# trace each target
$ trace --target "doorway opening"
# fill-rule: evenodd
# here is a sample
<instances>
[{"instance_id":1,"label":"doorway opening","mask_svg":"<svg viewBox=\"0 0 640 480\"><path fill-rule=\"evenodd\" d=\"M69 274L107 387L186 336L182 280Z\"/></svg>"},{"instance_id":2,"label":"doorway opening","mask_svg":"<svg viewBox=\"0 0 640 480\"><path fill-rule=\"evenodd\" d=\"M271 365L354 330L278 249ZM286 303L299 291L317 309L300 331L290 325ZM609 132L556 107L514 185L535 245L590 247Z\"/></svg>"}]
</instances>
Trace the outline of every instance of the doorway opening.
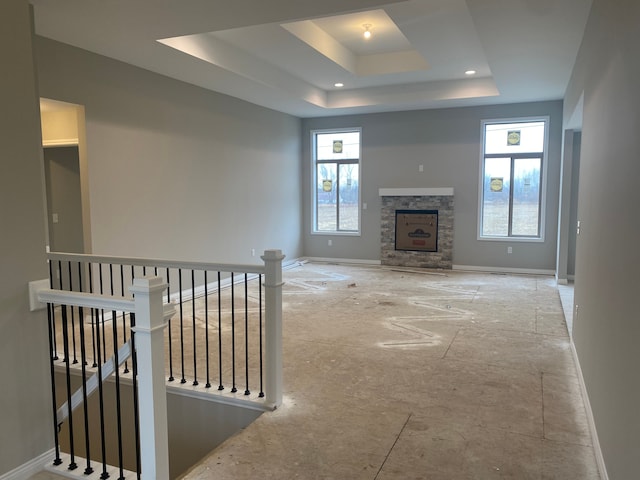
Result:
<instances>
[{"instance_id":1,"label":"doorway opening","mask_svg":"<svg viewBox=\"0 0 640 480\"><path fill-rule=\"evenodd\" d=\"M43 98L40 101L42 134L44 155L45 192L47 215L47 248L51 251L74 253L91 253L90 220L84 106Z\"/></svg>"}]
</instances>

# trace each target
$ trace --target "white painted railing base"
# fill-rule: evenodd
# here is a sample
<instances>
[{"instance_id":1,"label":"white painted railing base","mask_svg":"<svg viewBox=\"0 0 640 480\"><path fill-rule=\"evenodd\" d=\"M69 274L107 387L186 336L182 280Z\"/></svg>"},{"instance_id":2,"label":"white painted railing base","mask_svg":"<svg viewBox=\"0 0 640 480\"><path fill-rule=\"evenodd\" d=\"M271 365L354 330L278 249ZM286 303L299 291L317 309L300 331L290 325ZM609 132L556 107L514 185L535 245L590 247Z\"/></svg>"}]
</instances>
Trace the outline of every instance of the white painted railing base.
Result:
<instances>
[{"instance_id":1,"label":"white painted railing base","mask_svg":"<svg viewBox=\"0 0 640 480\"><path fill-rule=\"evenodd\" d=\"M44 470L70 479L76 479L80 478L88 480L99 480L103 472L102 468L102 464L95 461L92 462L93 473L87 475L84 472L86 464L86 459L76 456L74 458L77 468L73 470L67 469L70 462L70 456L63 453L59 455L63 463L57 466L50 463L44 467ZM107 466L106 469L110 479L116 479L120 478L120 472L117 467ZM124 478L129 479L133 479L137 478L137 473L126 470L123 470ZM53 450L50 455L54 455Z\"/></svg>"}]
</instances>

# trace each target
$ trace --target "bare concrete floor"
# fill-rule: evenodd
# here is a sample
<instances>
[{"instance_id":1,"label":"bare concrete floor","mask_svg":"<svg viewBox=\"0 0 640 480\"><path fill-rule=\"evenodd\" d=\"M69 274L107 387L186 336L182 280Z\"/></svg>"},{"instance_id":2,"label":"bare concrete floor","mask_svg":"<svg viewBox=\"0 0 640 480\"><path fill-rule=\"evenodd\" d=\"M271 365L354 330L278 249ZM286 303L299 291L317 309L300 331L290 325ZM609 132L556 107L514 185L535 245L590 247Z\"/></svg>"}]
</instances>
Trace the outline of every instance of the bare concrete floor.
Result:
<instances>
[{"instance_id":1,"label":"bare concrete floor","mask_svg":"<svg viewBox=\"0 0 640 480\"><path fill-rule=\"evenodd\" d=\"M276 411L264 414L239 434L227 440L187 474L183 479L319 479L378 480L419 479L436 480L533 479L594 480L599 478L558 289L553 277L486 274L306 263L284 272L284 405ZM35 476L40 480L58 477Z\"/></svg>"},{"instance_id":2,"label":"bare concrete floor","mask_svg":"<svg viewBox=\"0 0 640 480\"><path fill-rule=\"evenodd\" d=\"M357 479L370 480L423 479L600 479L597 467L560 299L553 277L406 270L384 267L361 267L308 263L285 272L284 296L284 405L274 412L265 414L239 434L226 441L183 478L188 479Z\"/></svg>"}]
</instances>

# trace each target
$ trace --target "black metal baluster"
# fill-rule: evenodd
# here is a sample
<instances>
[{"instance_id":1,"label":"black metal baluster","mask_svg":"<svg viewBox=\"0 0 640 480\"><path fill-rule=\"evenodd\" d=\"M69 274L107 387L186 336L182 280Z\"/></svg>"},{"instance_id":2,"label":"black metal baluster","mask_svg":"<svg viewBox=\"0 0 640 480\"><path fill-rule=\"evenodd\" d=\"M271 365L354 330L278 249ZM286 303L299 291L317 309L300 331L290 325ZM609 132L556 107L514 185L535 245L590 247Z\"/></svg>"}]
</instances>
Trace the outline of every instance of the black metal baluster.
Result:
<instances>
[{"instance_id":1,"label":"black metal baluster","mask_svg":"<svg viewBox=\"0 0 640 480\"><path fill-rule=\"evenodd\" d=\"M62 278L62 262L60 259L58 262L57 276L58 274L58 288L63 291ZM62 321L60 327L62 331L63 328ZM63 356L64 354L64 344L63 346ZM63 363L66 359L62 359ZM57 337L56 340L57 342Z\"/></svg>"},{"instance_id":2,"label":"black metal baluster","mask_svg":"<svg viewBox=\"0 0 640 480\"><path fill-rule=\"evenodd\" d=\"M211 388L210 377L210 370L209 363L210 365L209 350L209 336L208 297L208 287L207 272L205 269L204 274L204 296L205 326L205 346L206 368L206 383L205 388Z\"/></svg>"},{"instance_id":3,"label":"black metal baluster","mask_svg":"<svg viewBox=\"0 0 640 480\"><path fill-rule=\"evenodd\" d=\"M183 314L183 309L182 286L182 269L178 269L179 277L179 297L180 329L180 343L181 365L181 375L182 375L180 383L182 384L186 383L185 375L184 356L184 337Z\"/></svg>"},{"instance_id":4,"label":"black metal baluster","mask_svg":"<svg viewBox=\"0 0 640 480\"><path fill-rule=\"evenodd\" d=\"M245 315L245 390L244 395L250 395L249 384L249 341L248 318L248 275L246 272L244 275L244 293Z\"/></svg>"},{"instance_id":5,"label":"black metal baluster","mask_svg":"<svg viewBox=\"0 0 640 480\"><path fill-rule=\"evenodd\" d=\"M84 310L80 306L79 311L79 324L81 347L81 359L84 367L88 364L86 359L85 330L84 332L85 326ZM78 273L79 291L82 292L84 291L83 277L82 273L83 267L83 263L80 261L78 261Z\"/></svg>"},{"instance_id":6,"label":"black metal baluster","mask_svg":"<svg viewBox=\"0 0 640 480\"><path fill-rule=\"evenodd\" d=\"M54 316L54 306L48 302L47 307L49 338L50 360L50 372L51 380L52 398L54 441L55 455L53 465L59 465L63 462L60 457L59 433L57 414L57 408L55 374L55 367L54 362L58 359L56 354L54 354L54 340L55 332L53 327L55 319ZM50 286L53 287L52 282L50 276ZM50 263L50 275L51 273L51 261Z\"/></svg>"},{"instance_id":7,"label":"black metal baluster","mask_svg":"<svg viewBox=\"0 0 640 480\"><path fill-rule=\"evenodd\" d=\"M262 289L262 274L259 274L258 279L259 303L258 307L259 309L259 342L260 356L259 360L260 366L260 390L259 397L263 398L265 395L263 387L263 335L262 326L263 322Z\"/></svg>"},{"instance_id":8,"label":"black metal baluster","mask_svg":"<svg viewBox=\"0 0 640 480\"><path fill-rule=\"evenodd\" d=\"M236 374L235 351L235 307L234 284L234 275L231 271L231 316L232 338L232 388L231 392L233 393L237 392L236 381Z\"/></svg>"},{"instance_id":9,"label":"black metal baluster","mask_svg":"<svg viewBox=\"0 0 640 480\"><path fill-rule=\"evenodd\" d=\"M196 329L196 310L195 305L196 301L195 288L195 272L193 268L191 271L191 279L192 287L191 285L192 299L192 323L193 345L193 353L194 379L192 385L196 387L199 383L197 380L197 346L196 342L197 338Z\"/></svg>"},{"instance_id":10,"label":"black metal baluster","mask_svg":"<svg viewBox=\"0 0 640 480\"><path fill-rule=\"evenodd\" d=\"M113 271L113 264L109 263L109 272L110 294L113 298L114 294L114 290ZM113 323L117 323L117 319L116 312L112 310L112 321ZM116 336L113 336L112 342L113 340L114 345L117 345L118 341ZM117 330L117 328L114 328L112 324L112 329L115 333ZM105 358L106 356L106 350L105 352Z\"/></svg>"},{"instance_id":11,"label":"black metal baluster","mask_svg":"<svg viewBox=\"0 0 640 480\"><path fill-rule=\"evenodd\" d=\"M169 381L174 381L173 370L172 340L172 333L171 318L168 321L168 331L169 363ZM169 267L166 268L167 282L168 285L167 290L167 303L171 303L170 284L170 271Z\"/></svg>"},{"instance_id":12,"label":"black metal baluster","mask_svg":"<svg viewBox=\"0 0 640 480\"><path fill-rule=\"evenodd\" d=\"M52 347L52 358L54 361L59 359L57 352L57 336L55 324L55 315L53 307L48 304L48 308L51 308L51 319L52 325L51 323L52 330L50 333L53 342ZM51 289L55 288L54 287L53 276L53 262L49 260L49 284Z\"/></svg>"},{"instance_id":13,"label":"black metal baluster","mask_svg":"<svg viewBox=\"0 0 640 480\"><path fill-rule=\"evenodd\" d=\"M69 356L70 355L69 348L67 305L62 305L63 342L64 353L65 357L64 364L65 362L67 401L69 437L70 455L70 463L68 467L69 470L74 470L78 467L75 461L75 447L74 440L73 417L73 411L71 387L71 378Z\"/></svg>"},{"instance_id":14,"label":"black metal baluster","mask_svg":"<svg viewBox=\"0 0 640 480\"><path fill-rule=\"evenodd\" d=\"M117 312L113 309L112 314L113 354L114 370L116 393L116 412L117 434L118 462L120 476L118 480L124 480L123 454L122 431L122 416L121 405L119 364L117 322ZM113 280L111 283L111 294L113 297Z\"/></svg>"},{"instance_id":15,"label":"black metal baluster","mask_svg":"<svg viewBox=\"0 0 640 480\"><path fill-rule=\"evenodd\" d=\"M93 473L93 469L91 466L91 451L90 444L89 421L88 398L87 390L86 369L87 364L86 351L85 322L84 309L81 305L78 309L79 319L78 318L81 349L81 361L82 381L83 403L84 430L85 434L85 448L86 466L84 472L87 475ZM79 291L83 292L83 277L82 273L83 267L83 263L78 260L78 277Z\"/></svg>"},{"instance_id":16,"label":"black metal baluster","mask_svg":"<svg viewBox=\"0 0 640 480\"><path fill-rule=\"evenodd\" d=\"M222 319L221 288L221 272L218 270L217 275L218 307L218 343L219 365L219 384L218 389L219 391L224 390L224 387L222 381Z\"/></svg>"},{"instance_id":17,"label":"black metal baluster","mask_svg":"<svg viewBox=\"0 0 640 480\"><path fill-rule=\"evenodd\" d=\"M78 364L77 355L76 336L74 307L70 307L71 313L71 330L72 334L73 356L73 364ZM72 268L71 261L67 261L69 278L69 291L74 291L73 289Z\"/></svg>"},{"instance_id":18,"label":"black metal baluster","mask_svg":"<svg viewBox=\"0 0 640 480\"><path fill-rule=\"evenodd\" d=\"M98 384L99 406L100 430L102 462L102 472L100 476L102 480L109 478L109 474L107 471L106 444L105 425L104 398L102 374L102 361L98 360ZM100 339L101 331L99 327L96 329L97 343L97 354L99 359L101 359L103 354L101 350L101 337ZM102 309L102 323L104 329L104 312ZM102 270L100 263L100 271Z\"/></svg>"},{"instance_id":19,"label":"black metal baluster","mask_svg":"<svg viewBox=\"0 0 640 480\"><path fill-rule=\"evenodd\" d=\"M93 473L93 469L91 466L91 454L90 441L89 420L88 397L87 391L86 368L87 363L86 356L84 315L84 311L83 307L79 307L79 314L81 349L82 386L83 398L84 427L85 433L85 444L86 466L84 473L86 475Z\"/></svg>"},{"instance_id":20,"label":"black metal baluster","mask_svg":"<svg viewBox=\"0 0 640 480\"><path fill-rule=\"evenodd\" d=\"M120 282L121 293L121 297L125 297L124 273L124 265L120 264L120 277L121 283ZM126 324L126 312L123 311L122 316L123 343L127 343ZM127 374L129 373L128 362L129 361L125 361L123 373Z\"/></svg>"},{"instance_id":21,"label":"black metal baluster","mask_svg":"<svg viewBox=\"0 0 640 480\"><path fill-rule=\"evenodd\" d=\"M97 310L92 308L91 311L91 326L92 344L93 362L92 367L95 368L97 367L97 359L96 340L95 329L98 328L99 322L99 318L97 314ZM88 263L89 288L89 292L93 294L93 272L92 263Z\"/></svg>"},{"instance_id":22,"label":"black metal baluster","mask_svg":"<svg viewBox=\"0 0 640 480\"><path fill-rule=\"evenodd\" d=\"M106 354L107 350L106 345L105 317L104 312L104 308L100 312L101 315L98 329L102 328L102 350L98 349L98 364L104 363L106 359ZM100 294L104 294L104 290L103 273L102 263L99 263L99 280Z\"/></svg>"},{"instance_id":23,"label":"black metal baluster","mask_svg":"<svg viewBox=\"0 0 640 480\"><path fill-rule=\"evenodd\" d=\"M137 355L135 341L135 313L131 311L130 318L130 324L132 329L131 334L132 367L133 387L134 419L134 425L136 456L136 465L137 479L140 480L141 476L141 465L140 442L139 413L139 401L137 379Z\"/></svg>"}]
</instances>

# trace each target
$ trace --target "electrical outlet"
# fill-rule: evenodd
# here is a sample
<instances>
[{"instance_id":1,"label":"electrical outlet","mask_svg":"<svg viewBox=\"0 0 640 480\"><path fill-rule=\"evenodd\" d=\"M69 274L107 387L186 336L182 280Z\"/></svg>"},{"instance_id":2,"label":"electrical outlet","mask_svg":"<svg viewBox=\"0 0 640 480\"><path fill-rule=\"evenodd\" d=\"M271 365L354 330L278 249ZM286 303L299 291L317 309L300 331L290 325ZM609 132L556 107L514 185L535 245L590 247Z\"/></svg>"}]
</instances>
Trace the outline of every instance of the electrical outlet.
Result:
<instances>
[{"instance_id":1,"label":"electrical outlet","mask_svg":"<svg viewBox=\"0 0 640 480\"><path fill-rule=\"evenodd\" d=\"M419 172L423 172L424 171L424 167L421 163L421 165L419 165Z\"/></svg>"},{"instance_id":2,"label":"electrical outlet","mask_svg":"<svg viewBox=\"0 0 640 480\"><path fill-rule=\"evenodd\" d=\"M508 255L509 254L512 254L513 252L513 250L511 246L509 246L507 250Z\"/></svg>"},{"instance_id":3,"label":"electrical outlet","mask_svg":"<svg viewBox=\"0 0 640 480\"><path fill-rule=\"evenodd\" d=\"M328 241L328 246L332 246L332 241L330 238Z\"/></svg>"},{"instance_id":4,"label":"electrical outlet","mask_svg":"<svg viewBox=\"0 0 640 480\"><path fill-rule=\"evenodd\" d=\"M251 252L251 256L254 257L255 257L256 252L254 247L253 249L252 247Z\"/></svg>"}]
</instances>

